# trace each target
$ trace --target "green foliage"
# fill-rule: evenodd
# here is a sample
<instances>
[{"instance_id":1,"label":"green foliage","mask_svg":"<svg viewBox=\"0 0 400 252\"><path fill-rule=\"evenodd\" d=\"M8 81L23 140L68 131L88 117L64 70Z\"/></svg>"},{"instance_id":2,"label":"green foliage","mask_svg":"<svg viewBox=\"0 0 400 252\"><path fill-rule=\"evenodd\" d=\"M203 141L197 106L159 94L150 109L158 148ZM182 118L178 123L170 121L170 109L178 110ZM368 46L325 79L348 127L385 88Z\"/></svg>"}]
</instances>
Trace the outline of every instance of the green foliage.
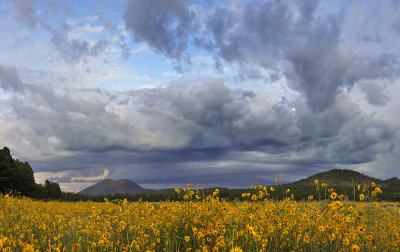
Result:
<instances>
[{"instance_id":1,"label":"green foliage","mask_svg":"<svg viewBox=\"0 0 400 252\"><path fill-rule=\"evenodd\" d=\"M0 150L0 193L7 193L11 192L35 198L49 200L62 199L63 195L60 188L59 184L55 182L51 182L47 180L44 185L35 183L34 173L31 167L28 162L22 162L17 159L12 158L9 148L5 147Z\"/></svg>"},{"instance_id":2,"label":"green foliage","mask_svg":"<svg viewBox=\"0 0 400 252\"><path fill-rule=\"evenodd\" d=\"M61 190L59 184L55 182L50 182L48 179L47 181L46 179L45 184L38 184L36 188L36 198L47 200L53 200L62 199L63 195Z\"/></svg>"},{"instance_id":3,"label":"green foliage","mask_svg":"<svg viewBox=\"0 0 400 252\"><path fill-rule=\"evenodd\" d=\"M0 150L0 192L19 192L23 195L29 196L33 196L35 189L35 185L34 174L32 169L30 165L26 162L21 162L17 159L13 159L8 148L4 146L4 148Z\"/></svg>"}]
</instances>

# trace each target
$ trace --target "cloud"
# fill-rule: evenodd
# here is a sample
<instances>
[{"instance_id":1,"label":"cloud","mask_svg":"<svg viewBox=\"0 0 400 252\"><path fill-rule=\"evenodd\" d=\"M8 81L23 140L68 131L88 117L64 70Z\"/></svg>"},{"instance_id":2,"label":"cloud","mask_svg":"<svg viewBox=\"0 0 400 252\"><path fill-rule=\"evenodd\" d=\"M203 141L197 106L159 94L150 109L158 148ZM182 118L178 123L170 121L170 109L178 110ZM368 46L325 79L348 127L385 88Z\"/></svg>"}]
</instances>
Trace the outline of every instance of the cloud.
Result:
<instances>
[{"instance_id":1,"label":"cloud","mask_svg":"<svg viewBox=\"0 0 400 252\"><path fill-rule=\"evenodd\" d=\"M396 33L400 34L400 18L398 18L393 22L392 27L392 28L395 32L396 30Z\"/></svg>"},{"instance_id":2,"label":"cloud","mask_svg":"<svg viewBox=\"0 0 400 252\"><path fill-rule=\"evenodd\" d=\"M259 174L258 178L267 181L272 174L284 173L293 180L302 171L313 172L342 165L362 164L373 161L378 155L391 153L397 143L393 139L395 127L366 114L344 94L337 95L333 106L317 114L309 108L304 99L300 97L292 101L285 99L275 102L267 96L247 90L230 88L220 79L197 79L171 83L161 88L142 89L120 92L89 89L57 93L50 88L22 83L26 96L13 98L10 103L12 111L0 119L3 126L0 130L0 135L5 143L11 143L10 147L29 161L41 177L57 179L67 189L68 183L84 181L86 177L96 180L103 178L105 169L109 170L108 176L115 179L126 177L145 184L200 183L204 180L238 186L254 183L254 174ZM72 171L65 174L58 174L66 171Z\"/></svg>"},{"instance_id":3,"label":"cloud","mask_svg":"<svg viewBox=\"0 0 400 252\"><path fill-rule=\"evenodd\" d=\"M91 23L97 20L85 20L70 24L60 18L67 18L63 16L57 16L59 23L50 18L55 12L62 12L70 18L74 13L68 5L60 3L50 3L46 4L46 9L40 12L35 9L30 0L12 0L16 20L21 24L31 29L35 28L39 28L46 32L49 36L49 42L62 59L69 64L76 64L87 60L87 57L97 57L106 50L114 33L116 32L114 28L109 25L100 26L91 26ZM116 43L121 48L124 59L129 57L128 48L123 37L120 37ZM106 23L109 21L101 20L97 22L103 21Z\"/></svg>"},{"instance_id":4,"label":"cloud","mask_svg":"<svg viewBox=\"0 0 400 252\"><path fill-rule=\"evenodd\" d=\"M152 49L179 62L183 60L187 63L191 60L184 53L187 48L189 38L189 34L193 27L194 13L187 8L188 0L153 0L149 1L137 0L130 0L127 4L127 8L124 14L126 29L132 33L135 42L147 42Z\"/></svg>"},{"instance_id":5,"label":"cloud","mask_svg":"<svg viewBox=\"0 0 400 252\"><path fill-rule=\"evenodd\" d=\"M132 32L135 41L145 42L155 51L175 60L188 52L189 45L194 45L211 53L215 60L215 66L221 70L223 64L237 65L237 81L243 81L250 79L264 79L268 81L277 77L282 77L288 82L288 86L305 97L309 107L316 112L321 112L334 105L336 96L353 87L355 83L367 79L372 81L392 78L399 75L399 66L395 53L381 52L374 56L363 54L357 54L342 41L342 28L349 25L345 17L350 14L345 11L351 5L345 3L330 13L326 13L325 5L318 1L271 1L221 2L209 6L206 13L203 7L183 1L175 1L166 7L168 2L148 1L144 4L140 1L130 1L125 14L126 27ZM392 61L393 64L388 64L384 61Z\"/></svg>"},{"instance_id":6,"label":"cloud","mask_svg":"<svg viewBox=\"0 0 400 252\"><path fill-rule=\"evenodd\" d=\"M11 1L15 10L15 18L23 24L29 28L35 28L39 22L39 19L37 13L31 5L31 4L30 0L13 0Z\"/></svg>"},{"instance_id":7,"label":"cloud","mask_svg":"<svg viewBox=\"0 0 400 252\"><path fill-rule=\"evenodd\" d=\"M52 35L51 42L61 55L62 55L66 62L71 63L78 63L82 59L88 56L96 57L100 52L104 51L107 45L107 40L98 40L92 47L88 42L84 40L74 39L68 39L67 34L64 32L56 31L52 31Z\"/></svg>"},{"instance_id":8,"label":"cloud","mask_svg":"<svg viewBox=\"0 0 400 252\"><path fill-rule=\"evenodd\" d=\"M24 84L20 79L17 71L16 68L12 67L4 66L0 65L0 87L4 89L5 90L11 90L15 92L22 92L23 94Z\"/></svg>"},{"instance_id":9,"label":"cloud","mask_svg":"<svg viewBox=\"0 0 400 252\"><path fill-rule=\"evenodd\" d=\"M341 21L339 16L315 17L318 5L316 1L301 1L296 5L291 5L287 2L276 1L266 2L259 2L251 1L243 6L239 10L222 5L216 9L210 18L208 28L213 34L208 43L212 43L213 52L225 61L269 69L275 72L283 74L289 81L289 86L304 95L310 108L319 111L323 111L333 104L337 94L341 92L341 87L351 87L352 83L347 77L349 70L355 63L355 58L340 45L339 41Z\"/></svg>"},{"instance_id":10,"label":"cloud","mask_svg":"<svg viewBox=\"0 0 400 252\"><path fill-rule=\"evenodd\" d=\"M361 87L363 91L364 92L368 102L371 104L378 106L384 106L390 99L390 97L384 93L384 89L380 86L376 84L370 83L366 83L361 86Z\"/></svg>"}]
</instances>

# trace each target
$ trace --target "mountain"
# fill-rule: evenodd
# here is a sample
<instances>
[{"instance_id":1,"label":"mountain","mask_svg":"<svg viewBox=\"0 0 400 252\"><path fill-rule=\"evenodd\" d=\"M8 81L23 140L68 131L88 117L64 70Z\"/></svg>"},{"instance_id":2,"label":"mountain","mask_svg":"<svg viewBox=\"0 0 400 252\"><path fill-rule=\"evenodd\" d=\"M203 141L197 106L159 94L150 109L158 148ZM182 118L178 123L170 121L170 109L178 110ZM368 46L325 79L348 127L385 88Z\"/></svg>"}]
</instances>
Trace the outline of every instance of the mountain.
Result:
<instances>
[{"instance_id":1,"label":"mountain","mask_svg":"<svg viewBox=\"0 0 400 252\"><path fill-rule=\"evenodd\" d=\"M106 179L104 180L99 182L79 192L79 194L83 194L91 196L113 194L130 194L147 193L152 192L155 190L142 188L142 187L130 180L126 179L124 179L116 181L110 179Z\"/></svg>"},{"instance_id":2,"label":"mountain","mask_svg":"<svg viewBox=\"0 0 400 252\"><path fill-rule=\"evenodd\" d=\"M331 186L344 186L342 187L352 186L352 180L354 185L360 185L369 184L374 181L378 186L385 187L395 186L398 187L400 186L400 180L396 177L386 180L377 179L363 174L352 170L344 169L331 169L331 170L315 174L304 179L288 184L288 185L299 186L304 186L315 185L315 180L318 180L320 184L323 182Z\"/></svg>"}]
</instances>

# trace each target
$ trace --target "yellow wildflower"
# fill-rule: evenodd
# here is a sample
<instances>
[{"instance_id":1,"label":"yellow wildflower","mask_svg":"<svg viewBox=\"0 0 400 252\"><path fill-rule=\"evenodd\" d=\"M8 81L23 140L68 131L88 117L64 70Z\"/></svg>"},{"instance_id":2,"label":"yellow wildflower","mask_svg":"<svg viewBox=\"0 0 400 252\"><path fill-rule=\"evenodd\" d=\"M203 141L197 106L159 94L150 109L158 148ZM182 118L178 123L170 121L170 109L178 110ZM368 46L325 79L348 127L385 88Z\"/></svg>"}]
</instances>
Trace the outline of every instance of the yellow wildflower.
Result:
<instances>
[{"instance_id":1,"label":"yellow wildflower","mask_svg":"<svg viewBox=\"0 0 400 252\"><path fill-rule=\"evenodd\" d=\"M352 245L351 250L352 252L356 252L360 251L360 247L357 245Z\"/></svg>"}]
</instances>

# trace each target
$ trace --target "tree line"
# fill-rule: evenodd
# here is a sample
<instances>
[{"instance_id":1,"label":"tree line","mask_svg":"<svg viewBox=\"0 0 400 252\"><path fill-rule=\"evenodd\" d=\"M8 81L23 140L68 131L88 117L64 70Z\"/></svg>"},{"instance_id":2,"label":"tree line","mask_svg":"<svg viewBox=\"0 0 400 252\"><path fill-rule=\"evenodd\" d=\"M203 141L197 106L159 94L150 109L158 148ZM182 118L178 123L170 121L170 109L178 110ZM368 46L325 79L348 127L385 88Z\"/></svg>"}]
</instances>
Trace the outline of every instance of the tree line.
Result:
<instances>
[{"instance_id":1,"label":"tree line","mask_svg":"<svg viewBox=\"0 0 400 252\"><path fill-rule=\"evenodd\" d=\"M31 167L28 162L22 162L17 159L12 158L9 148L5 147L0 150L0 192L4 194L6 193L17 194L34 198L47 200L60 199L62 198L62 193L59 184L55 182L51 182L47 179L44 184L39 184L35 183L34 173Z\"/></svg>"},{"instance_id":2,"label":"tree line","mask_svg":"<svg viewBox=\"0 0 400 252\"><path fill-rule=\"evenodd\" d=\"M102 202L106 198L111 201L116 201L126 199L130 201L136 201L140 200L153 202L162 201L178 201L183 200L182 196L176 193L174 189L166 189L150 193L105 195L91 196L70 192L62 192L58 183L46 180L44 184L39 184L35 182L34 173L28 162L22 162L12 157L8 148L4 147L0 152L0 193L11 193L43 200L82 201L93 201ZM293 200L300 201L307 201L311 195L314 200L323 200L327 198L324 192L316 193L316 186L306 185L299 185L294 183L292 184L283 184L274 186L275 191L271 193L271 197L277 200L281 200L293 194ZM258 190L250 189L240 189L218 188L220 198L229 201L238 201L249 200L241 196L245 193L253 194ZM376 200L395 201L400 201L400 186L398 183L382 188L383 192ZM358 195L354 198L353 188L348 186L334 186L335 193L344 195L346 200L359 200ZM210 195L217 188L203 188L199 190L199 194L206 196ZM286 192L289 188L289 193Z\"/></svg>"}]
</instances>

